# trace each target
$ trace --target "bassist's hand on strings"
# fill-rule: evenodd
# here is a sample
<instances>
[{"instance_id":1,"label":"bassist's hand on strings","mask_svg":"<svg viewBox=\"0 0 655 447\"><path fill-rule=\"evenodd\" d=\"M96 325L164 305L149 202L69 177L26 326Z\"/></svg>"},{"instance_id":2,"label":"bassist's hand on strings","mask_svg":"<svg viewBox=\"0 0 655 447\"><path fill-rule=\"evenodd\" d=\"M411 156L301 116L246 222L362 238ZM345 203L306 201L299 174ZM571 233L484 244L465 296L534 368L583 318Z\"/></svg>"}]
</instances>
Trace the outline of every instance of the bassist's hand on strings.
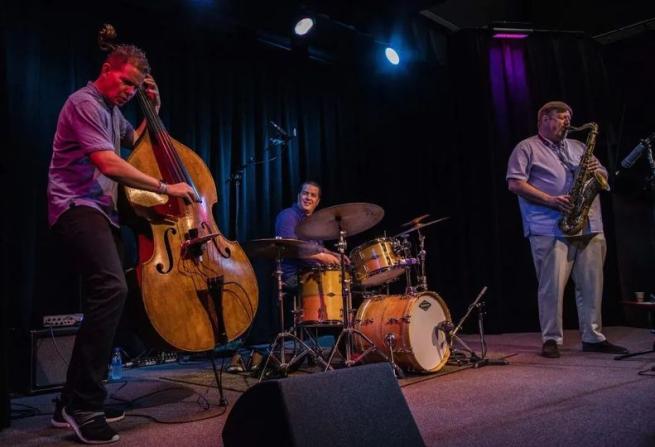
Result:
<instances>
[{"instance_id":1,"label":"bassist's hand on strings","mask_svg":"<svg viewBox=\"0 0 655 447\"><path fill-rule=\"evenodd\" d=\"M164 187L162 192L170 196L183 198L187 203L197 202L201 202L201 199L196 194L194 190L191 186L184 182L172 184L167 184L161 183Z\"/></svg>"},{"instance_id":2,"label":"bassist's hand on strings","mask_svg":"<svg viewBox=\"0 0 655 447\"><path fill-rule=\"evenodd\" d=\"M153 77L149 74L144 77L144 89L146 94L154 107L158 114L161 106L161 101L159 92L158 87Z\"/></svg>"}]
</instances>

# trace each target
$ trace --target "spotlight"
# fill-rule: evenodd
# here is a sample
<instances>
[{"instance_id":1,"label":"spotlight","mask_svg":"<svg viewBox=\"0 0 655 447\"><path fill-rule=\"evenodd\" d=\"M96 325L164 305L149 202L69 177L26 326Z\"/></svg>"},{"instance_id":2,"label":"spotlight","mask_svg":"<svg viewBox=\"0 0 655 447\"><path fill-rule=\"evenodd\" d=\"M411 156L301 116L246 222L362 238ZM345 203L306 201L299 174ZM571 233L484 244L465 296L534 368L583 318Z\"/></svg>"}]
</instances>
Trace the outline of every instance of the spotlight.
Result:
<instances>
[{"instance_id":1,"label":"spotlight","mask_svg":"<svg viewBox=\"0 0 655 447\"><path fill-rule=\"evenodd\" d=\"M307 34L311 30L314 25L313 19L309 17L304 17L298 21L294 27L294 31L297 35L302 36Z\"/></svg>"},{"instance_id":2,"label":"spotlight","mask_svg":"<svg viewBox=\"0 0 655 447\"><path fill-rule=\"evenodd\" d=\"M388 46L385 50L385 55L389 63L393 64L394 65L398 65L400 61L400 59L398 53L393 48L389 47Z\"/></svg>"}]
</instances>

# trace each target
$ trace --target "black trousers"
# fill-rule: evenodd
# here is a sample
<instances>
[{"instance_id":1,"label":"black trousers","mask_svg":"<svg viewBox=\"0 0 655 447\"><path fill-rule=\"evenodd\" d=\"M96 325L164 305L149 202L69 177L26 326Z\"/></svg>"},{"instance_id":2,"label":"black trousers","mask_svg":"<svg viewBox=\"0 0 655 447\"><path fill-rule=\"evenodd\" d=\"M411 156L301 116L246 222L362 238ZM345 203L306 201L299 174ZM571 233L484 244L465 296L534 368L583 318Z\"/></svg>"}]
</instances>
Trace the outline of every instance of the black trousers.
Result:
<instances>
[{"instance_id":1,"label":"black trousers","mask_svg":"<svg viewBox=\"0 0 655 447\"><path fill-rule=\"evenodd\" d=\"M115 331L120 319L127 295L127 287L121 260L122 246L119 230L111 225L105 216L94 208L83 206L69 208L52 228L55 234L76 272L80 274L82 283L82 310L84 317L77 335L67 373L67 380L62 393L63 402L70 410L103 411L103 404L107 393L103 383L107 374Z\"/></svg>"}]
</instances>

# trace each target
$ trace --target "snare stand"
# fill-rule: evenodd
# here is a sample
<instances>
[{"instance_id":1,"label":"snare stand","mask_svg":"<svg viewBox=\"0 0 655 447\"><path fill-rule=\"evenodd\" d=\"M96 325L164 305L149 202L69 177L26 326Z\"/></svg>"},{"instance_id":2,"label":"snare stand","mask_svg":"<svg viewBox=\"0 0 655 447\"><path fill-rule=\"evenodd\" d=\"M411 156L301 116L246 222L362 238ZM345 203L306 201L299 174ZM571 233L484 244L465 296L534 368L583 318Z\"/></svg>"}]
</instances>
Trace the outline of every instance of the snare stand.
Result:
<instances>
[{"instance_id":1,"label":"snare stand","mask_svg":"<svg viewBox=\"0 0 655 447\"><path fill-rule=\"evenodd\" d=\"M346 279L345 272L345 252L347 245L345 238L346 233L343 229L341 223L341 218L337 216L336 218L339 234L339 240L336 246L340 255L341 280L342 286L343 310L343 328L336 339L334 345L327 361L326 372L330 366L334 356L343 337L345 336L345 363L346 367L350 367L356 364L369 354L377 351L386 361L390 363L395 373L397 378L404 378L404 373L400 368L393 360L393 344L394 340L389 340L391 352L391 359L381 352L367 336L353 327L354 313L355 312L352 308L352 300L348 284L350 281ZM369 347L363 352L353 359L354 335L359 336L368 343Z\"/></svg>"},{"instance_id":2,"label":"snare stand","mask_svg":"<svg viewBox=\"0 0 655 447\"><path fill-rule=\"evenodd\" d=\"M279 368L284 376L289 368L297 362L301 361L307 354L311 355L314 360L319 362L321 366L325 366L326 370L331 368L328 361L327 363L312 349L298 337L293 333L286 330L284 323L284 302L283 297L284 295L282 283L282 264L281 260L284 247L278 245L275 259L276 265L276 269L275 273L276 279L279 309L280 314L281 332L277 334L275 339L270 348L269 353L261 370L259 381L262 381L269 363L272 359L277 363ZM285 352L285 338L292 339L304 348L300 353L296 353L294 347L294 353L290 360L286 363ZM279 346L280 352L279 359L275 354L276 346Z\"/></svg>"},{"instance_id":3,"label":"snare stand","mask_svg":"<svg viewBox=\"0 0 655 447\"><path fill-rule=\"evenodd\" d=\"M454 359L458 366L465 362L476 368L488 365L509 365L508 361L504 359L490 359L486 357L487 349L487 345L484 336L484 328L483 321L485 313L484 308L485 303L481 300L487 290L486 285L480 292L474 301L468 308L466 313L460 320L457 326L452 330L452 322L445 322L444 327L437 327L437 330L441 330L445 332L449 341L450 348L455 357L462 352L453 347L453 341L457 341L470 356L464 360ZM473 309L478 309L478 326L480 337L481 353L479 357L457 334Z\"/></svg>"}]
</instances>

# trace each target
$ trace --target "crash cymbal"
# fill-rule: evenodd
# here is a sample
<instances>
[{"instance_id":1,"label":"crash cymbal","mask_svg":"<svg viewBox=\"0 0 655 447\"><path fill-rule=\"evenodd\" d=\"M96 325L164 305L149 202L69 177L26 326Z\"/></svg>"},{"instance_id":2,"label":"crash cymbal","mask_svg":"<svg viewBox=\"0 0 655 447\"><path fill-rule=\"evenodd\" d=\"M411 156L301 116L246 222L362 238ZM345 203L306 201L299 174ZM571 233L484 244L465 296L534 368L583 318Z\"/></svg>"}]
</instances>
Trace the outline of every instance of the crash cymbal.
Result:
<instances>
[{"instance_id":1,"label":"crash cymbal","mask_svg":"<svg viewBox=\"0 0 655 447\"><path fill-rule=\"evenodd\" d=\"M413 226L419 224L421 221L430 216L429 214L425 214L411 220L408 222L401 224L401 226L405 227L409 226Z\"/></svg>"},{"instance_id":2,"label":"crash cymbal","mask_svg":"<svg viewBox=\"0 0 655 447\"><path fill-rule=\"evenodd\" d=\"M420 223L416 224L410 228L401 232L394 236L395 237L401 236L409 233L423 228L431 225L437 223L450 219L450 215L445 217L441 218L431 221L423 223Z\"/></svg>"},{"instance_id":3,"label":"crash cymbal","mask_svg":"<svg viewBox=\"0 0 655 447\"><path fill-rule=\"evenodd\" d=\"M301 223L296 229L296 233L305 239L314 240L325 240L338 239L340 227L345 232L348 237L364 231L372 227L380 221L384 215L384 211L380 206L369 203L347 203L324 208L315 212Z\"/></svg>"},{"instance_id":4,"label":"crash cymbal","mask_svg":"<svg viewBox=\"0 0 655 447\"><path fill-rule=\"evenodd\" d=\"M321 248L318 244L296 239L274 238L265 238L248 241L245 248L246 253L251 257L274 259L278 256L285 258L300 258L320 252Z\"/></svg>"}]
</instances>

